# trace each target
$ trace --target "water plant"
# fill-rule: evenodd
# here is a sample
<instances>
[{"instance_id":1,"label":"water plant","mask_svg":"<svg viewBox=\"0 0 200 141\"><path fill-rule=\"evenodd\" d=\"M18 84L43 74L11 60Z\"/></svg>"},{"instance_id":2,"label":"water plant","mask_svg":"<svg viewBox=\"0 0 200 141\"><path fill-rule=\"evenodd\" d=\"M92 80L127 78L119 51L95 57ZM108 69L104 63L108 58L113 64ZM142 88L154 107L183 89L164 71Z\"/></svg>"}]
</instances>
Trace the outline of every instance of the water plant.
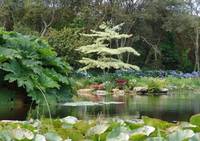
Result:
<instances>
[{"instance_id":1,"label":"water plant","mask_svg":"<svg viewBox=\"0 0 200 141\"><path fill-rule=\"evenodd\" d=\"M159 92L161 89L166 88L167 85L165 80L164 79L154 78L148 78L150 79L147 83L148 88L148 92L151 92L149 93L154 92Z\"/></svg>"},{"instance_id":2,"label":"water plant","mask_svg":"<svg viewBox=\"0 0 200 141\"><path fill-rule=\"evenodd\" d=\"M200 119L200 115L198 114L191 117L190 122L182 122L172 123L148 117L142 117L142 119L134 119L104 118L100 118L93 120L80 120L75 117L70 116L60 119L53 119L52 123L53 125L51 128L49 124L49 119L43 118L39 120L21 121L0 121L0 140L5 141L17 140L30 141L80 141L84 140L97 141L150 141L181 141L185 140L192 141L198 141L200 138L200 124L199 126Z\"/></svg>"}]
</instances>

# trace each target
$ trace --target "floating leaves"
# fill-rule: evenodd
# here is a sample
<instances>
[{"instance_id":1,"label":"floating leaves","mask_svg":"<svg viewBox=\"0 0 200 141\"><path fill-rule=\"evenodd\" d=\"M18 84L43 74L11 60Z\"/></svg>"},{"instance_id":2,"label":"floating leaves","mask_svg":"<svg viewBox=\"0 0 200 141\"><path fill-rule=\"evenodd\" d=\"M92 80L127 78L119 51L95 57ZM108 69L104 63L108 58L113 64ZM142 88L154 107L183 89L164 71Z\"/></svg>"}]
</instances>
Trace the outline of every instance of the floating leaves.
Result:
<instances>
[{"instance_id":1,"label":"floating leaves","mask_svg":"<svg viewBox=\"0 0 200 141\"><path fill-rule=\"evenodd\" d=\"M102 125L97 125L89 129L86 135L88 136L97 135L103 134L109 127L109 125L107 124L100 124Z\"/></svg>"},{"instance_id":2,"label":"floating leaves","mask_svg":"<svg viewBox=\"0 0 200 141\"><path fill-rule=\"evenodd\" d=\"M36 134L35 139L34 137L34 141L46 141L46 140L45 136L40 134Z\"/></svg>"},{"instance_id":3,"label":"floating leaves","mask_svg":"<svg viewBox=\"0 0 200 141\"><path fill-rule=\"evenodd\" d=\"M173 133L168 136L168 141L182 141L190 138L194 136L195 135L193 131L191 130L179 130Z\"/></svg>"},{"instance_id":4,"label":"floating leaves","mask_svg":"<svg viewBox=\"0 0 200 141\"><path fill-rule=\"evenodd\" d=\"M0 122L0 140L5 141L12 141L16 140L27 141L83 141L81 140L88 141L187 141L200 141L200 132L193 130L194 126L190 123L186 123L186 122L174 124L163 121L156 119L145 117L143 123L142 121L136 122L134 119L132 123L131 120L113 119L108 119L88 120L90 121L84 120L79 120L75 117L68 116L68 117L59 120L53 118L52 123L54 127L52 128L44 121L49 121L49 119L42 119L40 123L36 120L23 122ZM70 125L70 129L65 127L65 124ZM173 128L173 130L169 131L169 128ZM186 128L192 128L190 129L184 129ZM37 124L34 123L37 122ZM130 125L133 124L133 126Z\"/></svg>"},{"instance_id":5,"label":"floating leaves","mask_svg":"<svg viewBox=\"0 0 200 141\"><path fill-rule=\"evenodd\" d=\"M69 124L74 124L79 121L78 120L76 117L69 116L67 117L66 117L60 120L63 122Z\"/></svg>"},{"instance_id":6,"label":"floating leaves","mask_svg":"<svg viewBox=\"0 0 200 141\"><path fill-rule=\"evenodd\" d=\"M56 133L50 132L48 133L47 133L44 135L47 141L63 141L63 139Z\"/></svg>"},{"instance_id":7,"label":"floating leaves","mask_svg":"<svg viewBox=\"0 0 200 141\"><path fill-rule=\"evenodd\" d=\"M143 134L147 136L148 136L155 131L155 128L151 126L145 126L141 127L135 130L133 134Z\"/></svg>"},{"instance_id":8,"label":"floating leaves","mask_svg":"<svg viewBox=\"0 0 200 141\"><path fill-rule=\"evenodd\" d=\"M120 141L128 141L129 139L130 134L130 130L127 128L122 126L118 126L118 127L112 129L112 130L108 135L106 140L109 141L117 141L115 140Z\"/></svg>"}]
</instances>

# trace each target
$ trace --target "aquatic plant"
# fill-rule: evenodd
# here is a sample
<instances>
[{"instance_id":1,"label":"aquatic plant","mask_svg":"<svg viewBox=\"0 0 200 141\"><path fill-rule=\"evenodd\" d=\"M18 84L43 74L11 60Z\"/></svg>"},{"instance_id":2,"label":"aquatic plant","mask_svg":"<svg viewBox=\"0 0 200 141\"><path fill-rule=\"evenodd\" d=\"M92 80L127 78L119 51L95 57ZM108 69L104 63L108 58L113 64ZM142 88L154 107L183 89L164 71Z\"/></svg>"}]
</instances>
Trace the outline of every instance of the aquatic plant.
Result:
<instances>
[{"instance_id":1,"label":"aquatic plant","mask_svg":"<svg viewBox=\"0 0 200 141\"><path fill-rule=\"evenodd\" d=\"M152 93L156 92L159 92L161 89L166 88L167 85L165 80L164 79L152 78L148 78L151 80L147 81L148 91L149 92L154 92Z\"/></svg>"},{"instance_id":2,"label":"aquatic plant","mask_svg":"<svg viewBox=\"0 0 200 141\"><path fill-rule=\"evenodd\" d=\"M107 119L101 119L101 118L93 120L80 120L75 117L70 116L60 119L54 119L52 122L53 126L48 125L50 119L42 118L41 120L19 121L0 121L0 140L5 141L17 140L32 141L79 141L83 140L98 141L151 141L181 141L185 140L192 141L196 141L200 140L200 114L191 117L190 122L182 122L172 123L164 121L157 119L146 117L142 117L142 119L121 119L117 118Z\"/></svg>"},{"instance_id":3,"label":"aquatic plant","mask_svg":"<svg viewBox=\"0 0 200 141\"><path fill-rule=\"evenodd\" d=\"M43 95L44 93L46 98L51 101L54 100L58 101L65 100L68 98L72 97L71 90L71 83L68 77L68 73L70 72L71 68L68 64L58 57L55 51L53 51L51 47L44 41L38 38L29 36L25 36L21 34L14 32L7 32L3 30L0 30L0 68L1 72L4 72L4 83L16 84L16 87L24 88L30 97L37 102L41 102L45 100Z\"/></svg>"}]
</instances>

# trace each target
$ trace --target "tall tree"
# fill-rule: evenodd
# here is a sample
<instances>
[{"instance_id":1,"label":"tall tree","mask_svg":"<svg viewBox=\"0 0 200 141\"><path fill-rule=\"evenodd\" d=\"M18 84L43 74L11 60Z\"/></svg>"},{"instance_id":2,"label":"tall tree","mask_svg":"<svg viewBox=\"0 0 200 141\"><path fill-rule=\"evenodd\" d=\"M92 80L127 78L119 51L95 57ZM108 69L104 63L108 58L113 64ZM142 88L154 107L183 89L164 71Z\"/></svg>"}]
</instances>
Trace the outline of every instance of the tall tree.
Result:
<instances>
[{"instance_id":1,"label":"tall tree","mask_svg":"<svg viewBox=\"0 0 200 141\"><path fill-rule=\"evenodd\" d=\"M139 70L139 67L136 66L131 64L125 63L121 60L121 56L120 55L127 52L133 53L135 55L139 56L140 54L134 49L130 47L112 47L112 41L117 40L119 40L125 38L129 38L133 35L124 34L120 34L119 32L123 24L120 24L116 26L111 27L109 24L104 23L99 26L100 31L92 30L91 29L92 34L81 34L84 36L92 38L93 36L95 39L93 43L93 44L88 45L84 46L81 46L78 50L85 54L91 54L95 55L95 58L83 58L80 62L85 65L84 67L80 69L80 70L84 71L89 69L98 68L102 69L103 71L111 69L111 68L116 69L130 69L128 68Z\"/></svg>"}]
</instances>

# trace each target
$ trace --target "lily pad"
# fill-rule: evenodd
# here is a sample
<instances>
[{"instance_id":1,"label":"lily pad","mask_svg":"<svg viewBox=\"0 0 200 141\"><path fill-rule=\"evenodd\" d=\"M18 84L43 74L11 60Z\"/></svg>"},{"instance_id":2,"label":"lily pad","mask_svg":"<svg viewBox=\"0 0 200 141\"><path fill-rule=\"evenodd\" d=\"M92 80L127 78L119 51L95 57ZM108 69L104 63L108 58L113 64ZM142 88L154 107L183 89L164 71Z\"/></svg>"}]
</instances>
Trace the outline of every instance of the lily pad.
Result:
<instances>
[{"instance_id":1,"label":"lily pad","mask_svg":"<svg viewBox=\"0 0 200 141\"><path fill-rule=\"evenodd\" d=\"M155 128L151 126L144 126L142 127L141 127L133 131L134 133L132 134L143 134L147 136L148 136L155 131Z\"/></svg>"},{"instance_id":2,"label":"lily pad","mask_svg":"<svg viewBox=\"0 0 200 141\"><path fill-rule=\"evenodd\" d=\"M150 138L149 138L145 141L167 141L165 138L161 137L152 137ZM174 141L175 141L175 140L174 139Z\"/></svg>"},{"instance_id":3,"label":"lily pad","mask_svg":"<svg viewBox=\"0 0 200 141\"><path fill-rule=\"evenodd\" d=\"M96 126L89 129L87 133L87 136L98 135L99 135L105 132L109 127L109 125L105 124L101 124L103 125L96 125Z\"/></svg>"},{"instance_id":4,"label":"lily pad","mask_svg":"<svg viewBox=\"0 0 200 141\"><path fill-rule=\"evenodd\" d=\"M63 140L58 134L51 132L49 132L45 134L45 137L47 141L63 141Z\"/></svg>"},{"instance_id":5,"label":"lily pad","mask_svg":"<svg viewBox=\"0 0 200 141\"><path fill-rule=\"evenodd\" d=\"M188 140L190 141L200 141L200 133L197 133Z\"/></svg>"},{"instance_id":6,"label":"lily pad","mask_svg":"<svg viewBox=\"0 0 200 141\"><path fill-rule=\"evenodd\" d=\"M12 141L12 139L10 135L10 132L6 130L4 130L0 132L0 140L5 141Z\"/></svg>"},{"instance_id":7,"label":"lily pad","mask_svg":"<svg viewBox=\"0 0 200 141\"><path fill-rule=\"evenodd\" d=\"M200 114L195 114L197 115L193 115L190 119L190 123L195 125L200 126Z\"/></svg>"},{"instance_id":8,"label":"lily pad","mask_svg":"<svg viewBox=\"0 0 200 141\"><path fill-rule=\"evenodd\" d=\"M181 122L180 125L182 128L196 128L197 126L187 122Z\"/></svg>"},{"instance_id":9,"label":"lily pad","mask_svg":"<svg viewBox=\"0 0 200 141\"><path fill-rule=\"evenodd\" d=\"M171 141L182 141L186 139L188 139L195 135L193 131L191 130L187 130L189 129L185 130L179 130L175 132L171 133L173 134L168 135L168 140Z\"/></svg>"},{"instance_id":10,"label":"lily pad","mask_svg":"<svg viewBox=\"0 0 200 141\"><path fill-rule=\"evenodd\" d=\"M34 134L30 131L26 129L18 128L16 129L14 129L10 132L12 133L12 137L15 139L20 140L26 139L31 140L34 138Z\"/></svg>"},{"instance_id":11,"label":"lily pad","mask_svg":"<svg viewBox=\"0 0 200 141\"><path fill-rule=\"evenodd\" d=\"M113 129L112 130L107 136L107 137L106 141L129 141L130 132L128 128L124 127L119 127L121 126L117 127Z\"/></svg>"},{"instance_id":12,"label":"lily pad","mask_svg":"<svg viewBox=\"0 0 200 141\"><path fill-rule=\"evenodd\" d=\"M168 122L153 118L148 118L150 117L143 116L142 118L145 124L148 125L155 127L155 128L164 129L168 128L174 125L174 124Z\"/></svg>"},{"instance_id":13,"label":"lily pad","mask_svg":"<svg viewBox=\"0 0 200 141\"><path fill-rule=\"evenodd\" d=\"M39 134L38 133L35 137L34 141L46 141L46 139L44 135Z\"/></svg>"},{"instance_id":14,"label":"lily pad","mask_svg":"<svg viewBox=\"0 0 200 141\"><path fill-rule=\"evenodd\" d=\"M146 135L142 134L135 134L131 136L129 140L132 141L142 141L146 139Z\"/></svg>"},{"instance_id":15,"label":"lily pad","mask_svg":"<svg viewBox=\"0 0 200 141\"><path fill-rule=\"evenodd\" d=\"M67 116L69 117L66 117L60 120L63 122L69 124L74 124L79 120L77 118L72 116Z\"/></svg>"}]
</instances>

